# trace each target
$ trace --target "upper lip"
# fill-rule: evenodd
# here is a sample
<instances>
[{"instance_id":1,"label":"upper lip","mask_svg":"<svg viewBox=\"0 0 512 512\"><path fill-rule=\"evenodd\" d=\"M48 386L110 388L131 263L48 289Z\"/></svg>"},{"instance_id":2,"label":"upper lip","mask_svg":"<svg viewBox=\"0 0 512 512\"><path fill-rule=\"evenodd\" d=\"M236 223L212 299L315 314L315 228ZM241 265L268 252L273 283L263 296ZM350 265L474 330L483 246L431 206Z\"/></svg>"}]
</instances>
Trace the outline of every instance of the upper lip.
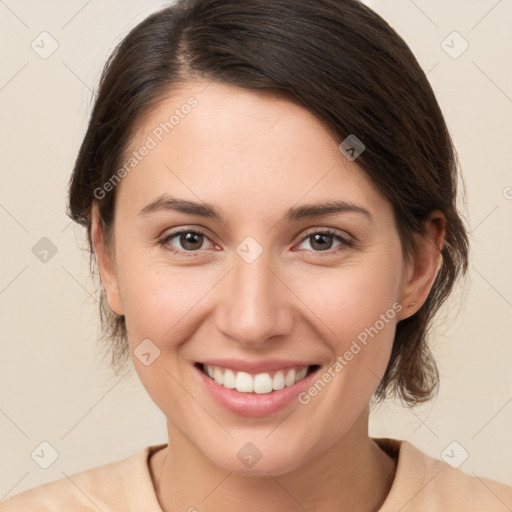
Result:
<instances>
[{"instance_id":1,"label":"upper lip","mask_svg":"<svg viewBox=\"0 0 512 512\"><path fill-rule=\"evenodd\" d=\"M200 361L200 364L211 366L215 366L223 368L228 368L237 371L241 371L253 374L263 373L275 371L283 369L308 367L316 364L307 361L303 361L286 359L269 359L262 361L252 361L237 359L212 359Z\"/></svg>"}]
</instances>

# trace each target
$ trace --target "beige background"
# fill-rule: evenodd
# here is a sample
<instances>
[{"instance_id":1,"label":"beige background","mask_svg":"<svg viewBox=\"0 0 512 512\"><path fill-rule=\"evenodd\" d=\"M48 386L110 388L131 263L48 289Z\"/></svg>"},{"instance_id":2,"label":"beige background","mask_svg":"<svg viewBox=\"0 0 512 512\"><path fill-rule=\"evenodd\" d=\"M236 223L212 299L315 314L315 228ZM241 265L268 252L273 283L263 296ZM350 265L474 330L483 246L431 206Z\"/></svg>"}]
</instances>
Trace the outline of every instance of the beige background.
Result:
<instances>
[{"instance_id":1,"label":"beige background","mask_svg":"<svg viewBox=\"0 0 512 512\"><path fill-rule=\"evenodd\" d=\"M66 188L72 165L85 129L93 90L106 57L127 30L163 3L148 0L52 1L0 0L0 36L2 63L0 67L1 153L0 223L2 235L0 277L1 349L0 366L0 499L72 473L128 456L144 446L166 441L164 418L144 392L134 373L113 378L97 347L98 320L82 230L71 225L64 212ZM511 248L512 179L509 152L512 140L512 0L374 0L371 4L408 42L428 76L444 111L463 164L468 194L467 218L472 230L473 254L468 286L454 297L431 338L441 368L441 393L435 401L413 411L388 403L373 414L371 435L404 438L437 458L452 441L459 442L447 452L459 459L466 450L469 456L460 469L512 484L512 416L511 327L512 289ZM48 469L41 469L30 455L45 440L58 452L58 457ZM458 58L452 58L441 45L454 30L470 45ZM45 262L40 261L31 250L42 237L48 237L58 251ZM451 35L443 45L453 55L462 48L462 38ZM32 40L39 52L50 51L53 38L59 47L45 60L31 48Z\"/></svg>"}]
</instances>

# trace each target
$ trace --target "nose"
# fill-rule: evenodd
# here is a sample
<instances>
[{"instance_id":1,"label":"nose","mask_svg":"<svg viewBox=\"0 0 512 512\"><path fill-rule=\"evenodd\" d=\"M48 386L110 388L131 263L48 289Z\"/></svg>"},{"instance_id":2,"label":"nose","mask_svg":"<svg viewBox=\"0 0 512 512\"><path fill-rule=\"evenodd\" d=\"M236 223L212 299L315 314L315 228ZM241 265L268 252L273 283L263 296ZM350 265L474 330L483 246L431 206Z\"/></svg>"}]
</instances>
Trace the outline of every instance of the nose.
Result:
<instances>
[{"instance_id":1,"label":"nose","mask_svg":"<svg viewBox=\"0 0 512 512\"><path fill-rule=\"evenodd\" d=\"M271 261L269 255L270 251L264 251L257 259L249 263L235 253L233 267L224 281L221 291L221 297L217 319L217 326L220 332L246 346L255 346L264 345L269 340L285 336L291 332L294 318L290 299L293 295Z\"/></svg>"}]
</instances>

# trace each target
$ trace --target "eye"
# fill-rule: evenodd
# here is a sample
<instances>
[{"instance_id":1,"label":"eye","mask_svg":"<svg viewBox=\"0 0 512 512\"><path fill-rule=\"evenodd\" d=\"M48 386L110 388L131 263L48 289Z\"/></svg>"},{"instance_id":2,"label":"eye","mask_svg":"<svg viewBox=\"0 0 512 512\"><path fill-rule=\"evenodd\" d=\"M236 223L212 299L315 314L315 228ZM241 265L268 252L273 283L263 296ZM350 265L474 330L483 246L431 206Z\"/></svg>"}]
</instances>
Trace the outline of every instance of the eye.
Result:
<instances>
[{"instance_id":1,"label":"eye","mask_svg":"<svg viewBox=\"0 0 512 512\"><path fill-rule=\"evenodd\" d=\"M208 237L202 230L196 228L192 229L182 229L167 235L158 243L173 253L188 256L192 256L201 251L215 246ZM307 249L318 253L322 252L335 253L353 246L353 242L347 237L341 235L338 231L330 229L325 229L310 232L301 240L301 245L308 241L310 245L311 249ZM204 247L205 240L210 243L210 247ZM338 245L332 248L337 240Z\"/></svg>"},{"instance_id":2,"label":"eye","mask_svg":"<svg viewBox=\"0 0 512 512\"><path fill-rule=\"evenodd\" d=\"M160 242L160 244L175 253L179 254L192 255L188 253L198 252L206 248L202 246L205 241L210 241L206 234L200 230L185 229L166 235ZM175 244L180 244L177 248Z\"/></svg>"},{"instance_id":3,"label":"eye","mask_svg":"<svg viewBox=\"0 0 512 512\"><path fill-rule=\"evenodd\" d=\"M337 231L328 229L323 229L325 230L310 232L302 239L301 244L307 241L309 241L310 246L314 252L324 252L329 251L330 253L339 251L353 246L353 242L346 237L340 235ZM333 244L337 240L340 244L331 251Z\"/></svg>"}]
</instances>

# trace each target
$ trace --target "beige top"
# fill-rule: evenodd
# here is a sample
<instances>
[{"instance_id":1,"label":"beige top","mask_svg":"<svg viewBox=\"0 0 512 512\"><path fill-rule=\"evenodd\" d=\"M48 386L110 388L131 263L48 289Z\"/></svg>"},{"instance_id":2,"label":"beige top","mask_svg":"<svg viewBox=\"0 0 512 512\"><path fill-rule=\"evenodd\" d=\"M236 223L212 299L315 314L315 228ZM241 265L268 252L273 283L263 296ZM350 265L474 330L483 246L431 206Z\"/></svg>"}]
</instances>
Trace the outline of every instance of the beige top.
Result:
<instances>
[{"instance_id":1,"label":"beige top","mask_svg":"<svg viewBox=\"0 0 512 512\"><path fill-rule=\"evenodd\" d=\"M70 477L47 483L23 492L0 503L0 512L104 512L163 512L157 500L149 469L149 456L168 445L162 444L147 447L128 458L74 474ZM484 478L468 475L461 471L453 469L446 463L427 456L408 442L389 439L374 439L391 456L398 456L397 470L390 492L379 512L506 512L512 510L512 487Z\"/></svg>"}]
</instances>

